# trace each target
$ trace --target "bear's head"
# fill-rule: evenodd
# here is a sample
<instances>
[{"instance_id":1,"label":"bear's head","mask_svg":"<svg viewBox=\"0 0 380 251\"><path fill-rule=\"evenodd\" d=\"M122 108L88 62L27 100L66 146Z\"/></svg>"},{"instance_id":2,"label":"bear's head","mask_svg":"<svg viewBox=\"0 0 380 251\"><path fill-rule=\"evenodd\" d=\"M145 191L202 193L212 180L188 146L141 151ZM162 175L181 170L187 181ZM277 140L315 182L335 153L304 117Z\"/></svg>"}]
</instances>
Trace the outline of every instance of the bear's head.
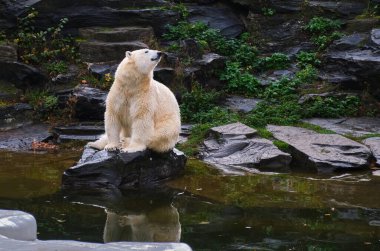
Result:
<instances>
[{"instance_id":1,"label":"bear's head","mask_svg":"<svg viewBox=\"0 0 380 251\"><path fill-rule=\"evenodd\" d=\"M159 62L161 58L163 53L159 51L155 50L145 49L139 49L141 50L136 50L131 52L129 51L126 52L126 59L127 59L129 63L133 63L135 65L136 69L139 73L146 74L148 74L152 72Z\"/></svg>"}]
</instances>

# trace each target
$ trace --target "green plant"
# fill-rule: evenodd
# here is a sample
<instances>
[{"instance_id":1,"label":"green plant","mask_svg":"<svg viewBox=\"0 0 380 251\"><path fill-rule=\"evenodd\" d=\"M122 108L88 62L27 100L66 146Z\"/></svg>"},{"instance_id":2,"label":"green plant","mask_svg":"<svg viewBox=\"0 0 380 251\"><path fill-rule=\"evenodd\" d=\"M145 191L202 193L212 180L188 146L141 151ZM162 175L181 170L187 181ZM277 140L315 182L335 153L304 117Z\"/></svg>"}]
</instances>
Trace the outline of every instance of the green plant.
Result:
<instances>
[{"instance_id":1,"label":"green plant","mask_svg":"<svg viewBox=\"0 0 380 251\"><path fill-rule=\"evenodd\" d=\"M62 30L64 26L68 21L68 19L64 18L60 20L57 26L48 28L45 30L37 30L34 25L35 23L35 18L39 15L36 10L32 9L28 15L22 18L18 19L18 26L14 41L18 47L18 54L21 60L27 63L39 65L45 62L52 62L61 60L70 61L74 61L78 59L77 49L74 44L74 40L71 38L62 36Z\"/></svg>"},{"instance_id":2,"label":"green plant","mask_svg":"<svg viewBox=\"0 0 380 251\"><path fill-rule=\"evenodd\" d=\"M198 152L198 147L200 143L204 140L209 130L213 125L211 123L207 123L205 124L198 124L194 126L191 130L191 133L187 141L177 146L179 150L183 151L186 155L191 156L195 156Z\"/></svg>"},{"instance_id":3,"label":"green plant","mask_svg":"<svg viewBox=\"0 0 380 251\"><path fill-rule=\"evenodd\" d=\"M263 15L268 16L272 16L276 13L275 9L273 9L268 7L264 7L260 10L262 11Z\"/></svg>"},{"instance_id":4,"label":"green plant","mask_svg":"<svg viewBox=\"0 0 380 251\"><path fill-rule=\"evenodd\" d=\"M58 106L58 99L57 97L50 94L46 91L34 90L30 90L25 93L25 98L28 102L33 108L34 110L42 115L47 115L43 113L48 113L54 111Z\"/></svg>"},{"instance_id":5,"label":"green plant","mask_svg":"<svg viewBox=\"0 0 380 251\"><path fill-rule=\"evenodd\" d=\"M297 92L296 91L298 86L297 82L287 78L283 78L283 79L273 82L267 87L261 96L265 99L269 101L283 100L288 99L292 99L297 96Z\"/></svg>"},{"instance_id":6,"label":"green plant","mask_svg":"<svg viewBox=\"0 0 380 251\"><path fill-rule=\"evenodd\" d=\"M199 117L199 113L200 114L209 112L212 108L214 108L219 101L222 94L213 90L205 92L199 84L195 83L192 87L191 92L184 93L182 97L182 102L180 106L181 112L182 121L191 122L199 122L200 118L204 118L204 116Z\"/></svg>"},{"instance_id":7,"label":"green plant","mask_svg":"<svg viewBox=\"0 0 380 251\"><path fill-rule=\"evenodd\" d=\"M298 66L303 69L307 67L309 65L315 66L319 66L321 63L317 56L317 53L313 52L307 52L301 51L300 53L296 55L297 63Z\"/></svg>"},{"instance_id":8,"label":"green plant","mask_svg":"<svg viewBox=\"0 0 380 251\"><path fill-rule=\"evenodd\" d=\"M232 62L230 61L226 63L226 69L221 75L220 79L227 81L227 87L230 92L242 94L246 94L250 95L257 94L259 90L259 83L257 79L250 73L242 70L240 62Z\"/></svg>"},{"instance_id":9,"label":"green plant","mask_svg":"<svg viewBox=\"0 0 380 251\"><path fill-rule=\"evenodd\" d=\"M306 84L314 82L318 77L318 72L316 68L314 66L310 65L306 65L304 69L301 70L296 73L296 77L295 81L299 83L297 84Z\"/></svg>"},{"instance_id":10,"label":"green plant","mask_svg":"<svg viewBox=\"0 0 380 251\"><path fill-rule=\"evenodd\" d=\"M279 103L263 102L259 103L256 109L250 113L245 117L244 121L247 125L255 127L264 127L268 124L287 125L291 125L297 123L301 119L302 113L302 108L298 102L293 100L290 100Z\"/></svg>"},{"instance_id":11,"label":"green plant","mask_svg":"<svg viewBox=\"0 0 380 251\"><path fill-rule=\"evenodd\" d=\"M273 53L271 56L267 57L261 58L258 63L260 65L258 66L260 69L267 70L273 70L284 69L289 66L290 62L288 56L282 53Z\"/></svg>"},{"instance_id":12,"label":"green plant","mask_svg":"<svg viewBox=\"0 0 380 251\"><path fill-rule=\"evenodd\" d=\"M274 140L273 143L278 149L285 152L289 151L290 147L291 146L287 143L280 140Z\"/></svg>"},{"instance_id":13,"label":"green plant","mask_svg":"<svg viewBox=\"0 0 380 251\"><path fill-rule=\"evenodd\" d=\"M339 97L326 97L324 98L319 96L305 104L303 112L305 117L324 117L333 118L345 116L350 116L355 115L358 111L360 104L360 99L356 96L352 96L350 95L343 98Z\"/></svg>"},{"instance_id":14,"label":"green plant","mask_svg":"<svg viewBox=\"0 0 380 251\"><path fill-rule=\"evenodd\" d=\"M338 20L333 20L328 18L320 17L313 17L309 22L304 28L304 29L313 34L325 34L332 31L340 29L342 25L342 22Z\"/></svg>"},{"instance_id":15,"label":"green plant","mask_svg":"<svg viewBox=\"0 0 380 251\"><path fill-rule=\"evenodd\" d=\"M330 35L321 35L313 37L312 38L312 42L317 46L319 51L326 49L333 41L338 39L342 37L343 35L343 33L339 32L334 32Z\"/></svg>"},{"instance_id":16,"label":"green plant","mask_svg":"<svg viewBox=\"0 0 380 251\"><path fill-rule=\"evenodd\" d=\"M56 75L66 73L68 70L68 66L66 62L62 61L55 61L53 62L44 64L44 68L48 71L49 75L53 76Z\"/></svg>"}]
</instances>

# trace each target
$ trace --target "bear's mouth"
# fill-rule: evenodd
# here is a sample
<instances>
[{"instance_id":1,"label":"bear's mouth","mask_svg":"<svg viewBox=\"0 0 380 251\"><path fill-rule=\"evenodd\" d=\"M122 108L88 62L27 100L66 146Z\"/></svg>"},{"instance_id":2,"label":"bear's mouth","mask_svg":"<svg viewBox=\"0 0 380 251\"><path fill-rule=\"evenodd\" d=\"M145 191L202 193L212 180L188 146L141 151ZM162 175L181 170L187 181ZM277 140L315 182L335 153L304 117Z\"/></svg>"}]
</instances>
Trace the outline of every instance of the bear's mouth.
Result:
<instances>
[{"instance_id":1,"label":"bear's mouth","mask_svg":"<svg viewBox=\"0 0 380 251\"><path fill-rule=\"evenodd\" d=\"M158 55L156 56L158 57L152 58L151 57L151 61L157 61L162 57Z\"/></svg>"}]
</instances>

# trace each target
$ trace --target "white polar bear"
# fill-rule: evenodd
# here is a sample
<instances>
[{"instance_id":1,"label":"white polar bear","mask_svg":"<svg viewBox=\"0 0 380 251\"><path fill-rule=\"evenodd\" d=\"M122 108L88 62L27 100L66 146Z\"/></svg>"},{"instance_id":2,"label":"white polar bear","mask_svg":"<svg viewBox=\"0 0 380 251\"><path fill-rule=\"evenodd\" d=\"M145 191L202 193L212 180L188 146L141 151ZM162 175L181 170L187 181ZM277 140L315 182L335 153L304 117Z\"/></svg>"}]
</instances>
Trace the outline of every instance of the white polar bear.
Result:
<instances>
[{"instance_id":1,"label":"white polar bear","mask_svg":"<svg viewBox=\"0 0 380 251\"><path fill-rule=\"evenodd\" d=\"M164 152L168 151L174 147L178 140L181 125L180 118L180 112L178 104L174 95L168 88L159 82L153 79L153 71L161 59L162 53L156 50L143 49L130 52L126 52L126 56L119 65L116 71L114 83L111 87L106 100L105 123L105 134L98 140L94 142L90 142L88 146L99 149L114 150L120 147L122 152L133 152L142 151L148 148L158 152Z\"/></svg>"}]
</instances>

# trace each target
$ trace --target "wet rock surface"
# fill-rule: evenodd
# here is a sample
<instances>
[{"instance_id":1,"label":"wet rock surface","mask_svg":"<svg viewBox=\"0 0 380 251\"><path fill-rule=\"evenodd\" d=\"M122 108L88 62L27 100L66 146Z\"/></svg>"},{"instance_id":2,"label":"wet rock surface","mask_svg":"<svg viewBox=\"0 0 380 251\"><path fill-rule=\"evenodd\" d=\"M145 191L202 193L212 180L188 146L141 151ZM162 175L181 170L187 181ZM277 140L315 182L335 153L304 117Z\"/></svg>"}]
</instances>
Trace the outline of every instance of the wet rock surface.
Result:
<instances>
[{"instance_id":1,"label":"wet rock surface","mask_svg":"<svg viewBox=\"0 0 380 251\"><path fill-rule=\"evenodd\" d=\"M141 152L131 153L109 152L104 150L99 151L86 146L81 158L76 166L74 166L64 172L62 179L62 187L64 190L71 189L75 190L88 189L105 189L109 190L122 189L128 189L151 188L159 186L164 181L177 176L181 175L185 167L186 159L185 155L181 152L175 149L167 153L156 153L149 150Z\"/></svg>"},{"instance_id":2,"label":"wet rock surface","mask_svg":"<svg viewBox=\"0 0 380 251\"><path fill-rule=\"evenodd\" d=\"M305 122L316 125L321 127L335 132L339 134L345 135L345 134L354 136L359 137L372 134L376 134L380 133L380 118L372 117L359 117L355 118L345 118L337 119L315 118L303 120Z\"/></svg>"},{"instance_id":3,"label":"wet rock surface","mask_svg":"<svg viewBox=\"0 0 380 251\"><path fill-rule=\"evenodd\" d=\"M0 149L4 150L21 151L26 151L31 149L31 146L34 141L39 142L48 140L51 136L48 126L43 124L33 124L35 125L30 125L0 133Z\"/></svg>"},{"instance_id":4,"label":"wet rock surface","mask_svg":"<svg viewBox=\"0 0 380 251\"><path fill-rule=\"evenodd\" d=\"M337 134L320 134L310 130L302 128L287 126L276 126L270 125L266 128L271 132L272 132L275 138L284 142L290 145L293 159L292 166L305 168L311 170L317 171L321 173L327 173L335 171L347 171L361 169L365 169L369 167L369 160L371 156L370 150L365 146L361 144Z\"/></svg>"},{"instance_id":5,"label":"wet rock surface","mask_svg":"<svg viewBox=\"0 0 380 251\"><path fill-rule=\"evenodd\" d=\"M6 131L24 126L24 125L31 124L32 122L33 113L33 109L29 104L21 103L15 103L17 104L0 107L0 132L2 131Z\"/></svg>"},{"instance_id":6,"label":"wet rock surface","mask_svg":"<svg viewBox=\"0 0 380 251\"><path fill-rule=\"evenodd\" d=\"M215 127L210 130L211 137L204 141L204 149L201 154L204 161L215 166L226 173L233 174L237 174L247 172L257 172L258 170L265 171L288 171L288 165L292 159L290 155L279 150L270 140L259 138L254 138L255 132L257 131L241 123L235 123L219 127Z\"/></svg>"},{"instance_id":7,"label":"wet rock surface","mask_svg":"<svg viewBox=\"0 0 380 251\"><path fill-rule=\"evenodd\" d=\"M74 97L76 102L74 107L75 113L75 117L84 120L103 120L104 118L105 107L105 103L107 95L107 92L98 89L85 86L79 86L69 95Z\"/></svg>"},{"instance_id":8,"label":"wet rock surface","mask_svg":"<svg viewBox=\"0 0 380 251\"><path fill-rule=\"evenodd\" d=\"M368 138L363 141L363 144L367 145L370 149L371 150L373 155L376 160L376 165L379 166L380 166L380 137L374 137L372 138Z\"/></svg>"}]
</instances>

